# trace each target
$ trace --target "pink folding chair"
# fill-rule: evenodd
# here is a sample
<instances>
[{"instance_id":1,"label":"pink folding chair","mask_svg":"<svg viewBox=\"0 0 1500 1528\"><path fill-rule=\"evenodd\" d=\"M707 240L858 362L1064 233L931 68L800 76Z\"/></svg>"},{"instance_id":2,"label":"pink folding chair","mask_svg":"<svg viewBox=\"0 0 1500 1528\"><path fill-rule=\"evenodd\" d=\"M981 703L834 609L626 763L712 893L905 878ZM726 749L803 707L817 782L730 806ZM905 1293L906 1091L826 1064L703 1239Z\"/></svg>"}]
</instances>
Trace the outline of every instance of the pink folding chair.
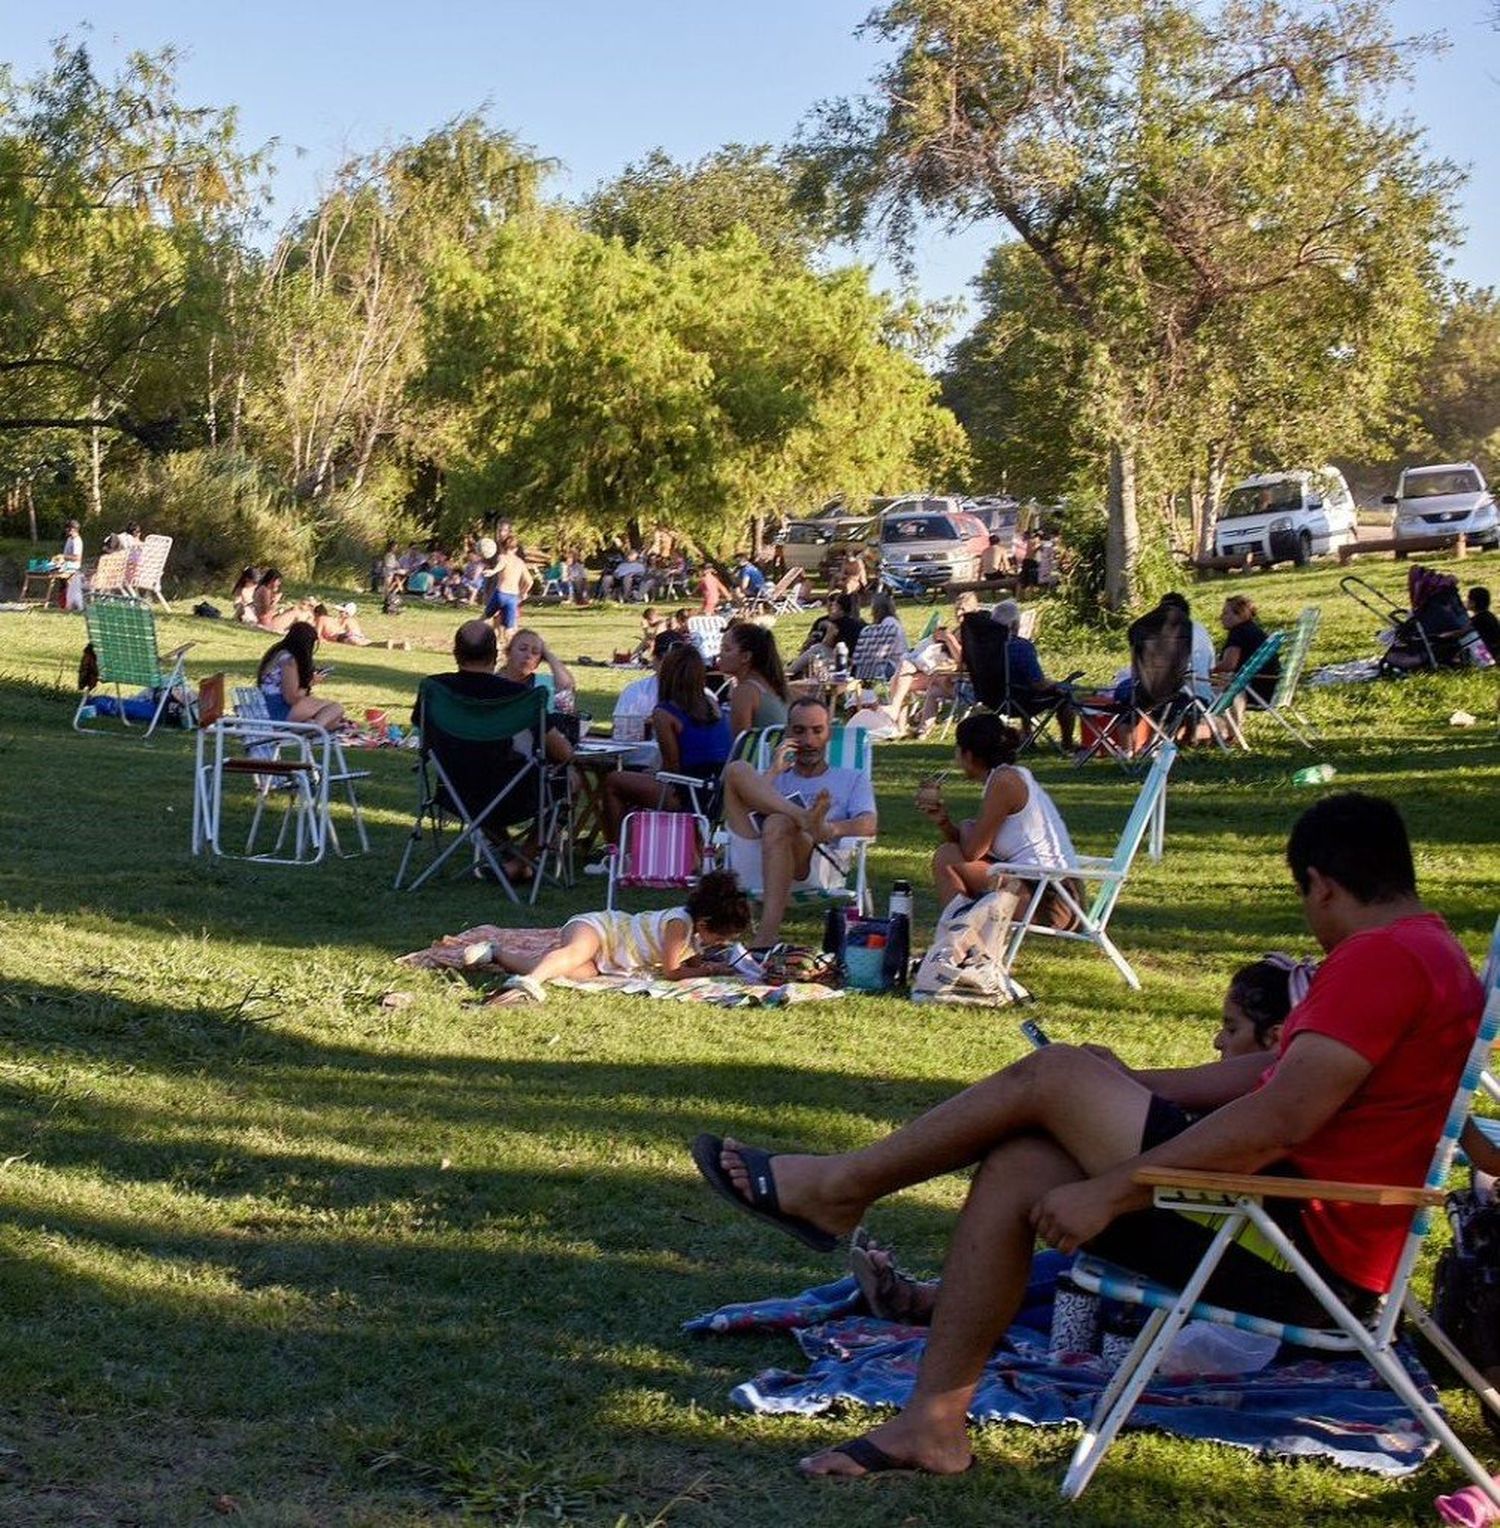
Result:
<instances>
[{"instance_id":1,"label":"pink folding chair","mask_svg":"<svg viewBox=\"0 0 1500 1528\"><path fill-rule=\"evenodd\" d=\"M638 811L628 814L622 825L620 843L610 856L606 909L614 910L616 889L677 889L693 886L711 862L710 831L708 820L699 814L655 811Z\"/></svg>"}]
</instances>

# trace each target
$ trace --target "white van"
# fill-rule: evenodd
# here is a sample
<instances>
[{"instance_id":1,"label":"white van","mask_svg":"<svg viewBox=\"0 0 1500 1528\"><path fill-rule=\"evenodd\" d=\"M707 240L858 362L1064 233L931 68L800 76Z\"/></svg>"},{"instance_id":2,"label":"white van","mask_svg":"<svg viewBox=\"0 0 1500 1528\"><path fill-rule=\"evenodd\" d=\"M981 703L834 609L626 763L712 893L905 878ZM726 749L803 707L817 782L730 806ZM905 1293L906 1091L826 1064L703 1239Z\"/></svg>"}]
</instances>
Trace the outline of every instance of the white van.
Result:
<instances>
[{"instance_id":1,"label":"white van","mask_svg":"<svg viewBox=\"0 0 1500 1528\"><path fill-rule=\"evenodd\" d=\"M1313 556L1332 552L1357 540L1357 512L1347 483L1335 467L1265 474L1247 479L1230 490L1221 507L1215 531L1215 553L1224 557L1251 554L1264 564L1289 561L1302 566Z\"/></svg>"}]
</instances>

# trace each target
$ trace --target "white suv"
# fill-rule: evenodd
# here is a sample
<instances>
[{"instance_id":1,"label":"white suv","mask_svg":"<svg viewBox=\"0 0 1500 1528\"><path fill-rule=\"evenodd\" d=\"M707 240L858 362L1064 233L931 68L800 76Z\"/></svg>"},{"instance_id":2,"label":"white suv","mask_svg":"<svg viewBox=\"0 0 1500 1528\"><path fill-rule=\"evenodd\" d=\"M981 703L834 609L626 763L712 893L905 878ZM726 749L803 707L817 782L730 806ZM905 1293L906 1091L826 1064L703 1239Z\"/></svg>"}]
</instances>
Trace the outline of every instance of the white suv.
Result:
<instances>
[{"instance_id":1,"label":"white suv","mask_svg":"<svg viewBox=\"0 0 1500 1528\"><path fill-rule=\"evenodd\" d=\"M1349 489L1341 473L1333 467L1267 474L1246 479L1229 491L1220 510L1215 532L1215 553L1225 556L1253 555L1264 563L1289 561L1301 566L1313 556L1332 552L1357 539L1357 512Z\"/></svg>"},{"instance_id":2,"label":"white suv","mask_svg":"<svg viewBox=\"0 0 1500 1528\"><path fill-rule=\"evenodd\" d=\"M1500 527L1494 498L1477 466L1470 462L1418 466L1403 470L1394 495L1385 495L1384 502L1394 506L1393 533L1397 540L1426 535L1464 533L1472 544L1494 548L1500 538Z\"/></svg>"}]
</instances>

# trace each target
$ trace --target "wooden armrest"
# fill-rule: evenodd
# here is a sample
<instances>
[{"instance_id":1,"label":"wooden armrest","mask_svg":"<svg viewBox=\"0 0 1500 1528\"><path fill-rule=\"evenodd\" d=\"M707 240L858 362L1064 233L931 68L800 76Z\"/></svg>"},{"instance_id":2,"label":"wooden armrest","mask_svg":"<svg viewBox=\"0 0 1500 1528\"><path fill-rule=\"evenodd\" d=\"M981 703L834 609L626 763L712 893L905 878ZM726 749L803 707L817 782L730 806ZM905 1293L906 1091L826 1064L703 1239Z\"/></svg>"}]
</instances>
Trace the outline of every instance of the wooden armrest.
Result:
<instances>
[{"instance_id":1,"label":"wooden armrest","mask_svg":"<svg viewBox=\"0 0 1500 1528\"><path fill-rule=\"evenodd\" d=\"M1445 1191L1420 1187L1355 1183L1253 1174L1220 1173L1182 1168L1145 1167L1134 1171L1131 1181L1144 1186L1266 1198L1313 1199L1392 1206L1429 1207L1442 1204Z\"/></svg>"}]
</instances>

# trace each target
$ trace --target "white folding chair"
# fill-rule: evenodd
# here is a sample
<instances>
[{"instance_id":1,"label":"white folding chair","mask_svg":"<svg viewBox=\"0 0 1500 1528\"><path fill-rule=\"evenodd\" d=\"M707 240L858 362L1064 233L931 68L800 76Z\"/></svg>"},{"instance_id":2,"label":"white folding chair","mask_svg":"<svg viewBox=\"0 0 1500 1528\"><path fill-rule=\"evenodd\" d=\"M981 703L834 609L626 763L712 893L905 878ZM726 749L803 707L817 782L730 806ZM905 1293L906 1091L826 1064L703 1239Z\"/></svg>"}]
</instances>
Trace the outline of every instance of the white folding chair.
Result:
<instances>
[{"instance_id":1,"label":"white folding chair","mask_svg":"<svg viewBox=\"0 0 1500 1528\"><path fill-rule=\"evenodd\" d=\"M688 622L689 638L699 651L707 664L718 657L722 645L723 635L728 623L724 617L715 614L690 616Z\"/></svg>"},{"instance_id":2,"label":"white folding chair","mask_svg":"<svg viewBox=\"0 0 1500 1528\"><path fill-rule=\"evenodd\" d=\"M192 840L194 856L207 851L212 857L244 859L261 863L299 865L318 863L324 858L329 841L328 790L331 773L329 733L314 724L225 716L197 733ZM254 806L242 853L225 848L225 807L228 782L236 778L250 780L254 793ZM257 839L269 799L280 789L285 807L276 836L269 849L256 849Z\"/></svg>"},{"instance_id":3,"label":"white folding chair","mask_svg":"<svg viewBox=\"0 0 1500 1528\"><path fill-rule=\"evenodd\" d=\"M1315 730L1312 724L1295 709L1295 700L1313 639L1320 623L1320 607L1309 606L1304 608L1282 652L1277 684L1269 701L1251 691L1245 696L1252 713L1268 714L1299 743L1310 749L1314 746L1311 735Z\"/></svg>"},{"instance_id":4,"label":"white folding chair","mask_svg":"<svg viewBox=\"0 0 1500 1528\"><path fill-rule=\"evenodd\" d=\"M1153 1188L1155 1206L1221 1222L1194 1273L1178 1292L1085 1254L1076 1259L1068 1277L1079 1287L1114 1299L1145 1305L1151 1312L1132 1349L1109 1383L1074 1453L1062 1486L1063 1497L1072 1500L1081 1494L1184 1324L1190 1319L1232 1326L1317 1350L1362 1354L1430 1435L1499 1509L1500 1485L1464 1445L1394 1352L1400 1317L1405 1313L1492 1411L1500 1416L1500 1394L1455 1348L1411 1291L1411 1280L1446 1182L1454 1151L1500 1023L1500 988L1490 985L1482 1021L1459 1082L1422 1187L1356 1184L1154 1168L1137 1171L1135 1181ZM1393 1280L1371 1322L1362 1322L1334 1292L1262 1202L1269 1196L1397 1206L1410 1210L1412 1220ZM1330 1318L1328 1327L1303 1327L1252 1316L1199 1300L1228 1246L1252 1226L1299 1279ZM1489 970L1500 968L1500 925L1497 921Z\"/></svg>"},{"instance_id":5,"label":"white folding chair","mask_svg":"<svg viewBox=\"0 0 1500 1528\"><path fill-rule=\"evenodd\" d=\"M1139 978L1108 934L1108 925L1143 839L1149 834L1149 852L1153 861L1161 857L1164 839L1167 780L1179 750L1169 741L1160 745L1112 856L1106 857L1078 855L1072 865L1055 867L1010 863L994 864L990 871L991 880L1019 879L1032 886L1032 894L1024 912L1015 919L1004 957L1004 970L1009 977L1025 937L1030 933L1093 944L1102 951L1133 989L1140 990ZM1076 927L1063 929L1031 922L1049 888L1075 915ZM1098 885L1093 899L1086 907L1075 895L1069 882Z\"/></svg>"},{"instance_id":6,"label":"white folding chair","mask_svg":"<svg viewBox=\"0 0 1500 1528\"><path fill-rule=\"evenodd\" d=\"M173 537L161 535L148 535L139 546L130 549L123 584L127 591L135 596L152 595L166 608L171 609L160 587L166 564L173 542Z\"/></svg>"}]
</instances>

